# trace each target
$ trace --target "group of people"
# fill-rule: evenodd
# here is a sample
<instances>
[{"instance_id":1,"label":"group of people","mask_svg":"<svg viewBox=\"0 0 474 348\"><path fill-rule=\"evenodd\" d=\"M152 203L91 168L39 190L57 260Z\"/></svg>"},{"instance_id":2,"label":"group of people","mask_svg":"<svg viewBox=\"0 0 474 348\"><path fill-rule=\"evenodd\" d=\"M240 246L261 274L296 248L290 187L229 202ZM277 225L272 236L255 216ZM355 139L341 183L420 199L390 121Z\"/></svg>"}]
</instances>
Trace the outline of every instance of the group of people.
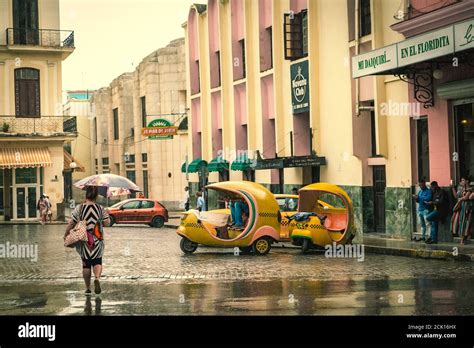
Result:
<instances>
[{"instance_id":1,"label":"group of people","mask_svg":"<svg viewBox=\"0 0 474 348\"><path fill-rule=\"evenodd\" d=\"M420 180L419 184L420 190L418 193L413 195L418 205L417 213L420 221L422 235L421 238L414 238L415 241L424 241L428 244L436 244L438 240L439 223L445 221L449 214L450 206L450 200L447 193L440 187L436 181L432 181L429 188L424 180ZM474 187L469 186L469 180L462 178L459 187L452 187L452 193L456 200L453 208L450 229L452 235L461 237L461 244L465 244L471 234L472 224L472 214L474 198ZM429 237L426 238L428 226L430 229Z\"/></svg>"},{"instance_id":2,"label":"group of people","mask_svg":"<svg viewBox=\"0 0 474 348\"><path fill-rule=\"evenodd\" d=\"M37 203L36 207L39 212L40 222L43 226L45 224L48 219L49 219L51 223L52 217L52 213L51 208L52 206L48 196L44 192L40 197Z\"/></svg>"}]
</instances>

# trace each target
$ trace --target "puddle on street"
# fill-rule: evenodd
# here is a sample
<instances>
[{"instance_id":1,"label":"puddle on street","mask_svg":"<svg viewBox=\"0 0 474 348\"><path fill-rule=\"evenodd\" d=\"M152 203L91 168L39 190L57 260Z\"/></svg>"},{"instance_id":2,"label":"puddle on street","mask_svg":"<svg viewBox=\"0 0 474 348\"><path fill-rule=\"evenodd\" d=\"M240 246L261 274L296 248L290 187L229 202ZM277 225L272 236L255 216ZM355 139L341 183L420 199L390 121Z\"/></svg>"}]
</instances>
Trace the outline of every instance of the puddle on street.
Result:
<instances>
[{"instance_id":1,"label":"puddle on street","mask_svg":"<svg viewBox=\"0 0 474 348\"><path fill-rule=\"evenodd\" d=\"M474 314L473 279L419 279L395 280L391 279L330 281L314 280L287 280L196 282L155 282L129 281L117 283L104 281L102 295L85 297L82 282L62 283L15 283L5 284L0 287L0 315L216 315L398 315L439 315Z\"/></svg>"}]
</instances>

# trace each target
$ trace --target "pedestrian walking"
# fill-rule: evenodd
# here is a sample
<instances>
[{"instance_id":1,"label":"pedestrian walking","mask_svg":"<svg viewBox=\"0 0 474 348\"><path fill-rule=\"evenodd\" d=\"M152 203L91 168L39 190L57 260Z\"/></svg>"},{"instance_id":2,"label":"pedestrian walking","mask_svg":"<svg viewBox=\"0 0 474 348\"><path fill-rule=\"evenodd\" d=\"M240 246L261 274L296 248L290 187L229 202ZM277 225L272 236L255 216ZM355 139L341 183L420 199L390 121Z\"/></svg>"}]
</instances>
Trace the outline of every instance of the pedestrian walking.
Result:
<instances>
[{"instance_id":1,"label":"pedestrian walking","mask_svg":"<svg viewBox=\"0 0 474 348\"><path fill-rule=\"evenodd\" d=\"M425 216L426 221L430 224L430 235L426 242L428 244L436 244L438 240L438 235L439 223L444 221L448 214L449 203L448 198L444 190L440 187L436 181L432 181L430 186L432 193L432 200L425 203L431 208L431 211L427 214Z\"/></svg>"},{"instance_id":2,"label":"pedestrian walking","mask_svg":"<svg viewBox=\"0 0 474 348\"><path fill-rule=\"evenodd\" d=\"M416 241L426 240L426 224L425 217L432 209L425 203L432 200L432 192L427 186L425 180L421 179L418 184L420 189L418 193L413 195L413 197L418 204L417 216L418 215L421 227L422 235L421 239L414 238L415 242Z\"/></svg>"},{"instance_id":3,"label":"pedestrian walking","mask_svg":"<svg viewBox=\"0 0 474 348\"><path fill-rule=\"evenodd\" d=\"M86 290L86 295L91 295L91 280L92 270L95 277L94 284L94 288L96 295L101 293L100 279L102 271L102 260L105 248L103 235L103 226L109 226L110 220L108 213L103 207L96 202L98 194L98 188L95 186L88 186L86 190L86 198L85 202L77 206L73 212L65 233L64 240L73 227L80 221L87 221L87 235L88 241L80 244L75 248L82 260L83 277L85 282Z\"/></svg>"},{"instance_id":4,"label":"pedestrian walking","mask_svg":"<svg viewBox=\"0 0 474 348\"><path fill-rule=\"evenodd\" d=\"M44 194L47 207L46 218L46 222L48 219L51 224L52 220L52 205L48 195Z\"/></svg>"},{"instance_id":5,"label":"pedestrian walking","mask_svg":"<svg viewBox=\"0 0 474 348\"><path fill-rule=\"evenodd\" d=\"M49 203L46 198L46 196L43 192L40 197L37 203L37 209L39 212L40 223L43 225L46 223L47 213L48 215L48 210L50 207Z\"/></svg>"}]
</instances>

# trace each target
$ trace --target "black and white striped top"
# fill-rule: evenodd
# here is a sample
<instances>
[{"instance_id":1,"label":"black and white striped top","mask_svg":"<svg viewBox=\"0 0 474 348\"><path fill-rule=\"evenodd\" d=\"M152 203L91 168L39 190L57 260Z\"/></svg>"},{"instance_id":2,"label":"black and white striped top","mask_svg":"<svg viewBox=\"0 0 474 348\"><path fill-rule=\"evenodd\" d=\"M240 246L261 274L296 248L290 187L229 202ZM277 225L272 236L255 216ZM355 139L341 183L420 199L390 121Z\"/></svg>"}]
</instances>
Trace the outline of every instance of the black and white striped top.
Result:
<instances>
[{"instance_id":1,"label":"black and white striped top","mask_svg":"<svg viewBox=\"0 0 474 348\"><path fill-rule=\"evenodd\" d=\"M74 222L85 220L87 223L87 230L93 241L93 244L85 243L80 243L76 249L83 259L93 259L102 258L104 253L104 242L96 237L93 232L94 228L98 221L104 221L109 219L109 214L102 206L96 203L84 203L76 207L72 214L72 218Z\"/></svg>"}]
</instances>

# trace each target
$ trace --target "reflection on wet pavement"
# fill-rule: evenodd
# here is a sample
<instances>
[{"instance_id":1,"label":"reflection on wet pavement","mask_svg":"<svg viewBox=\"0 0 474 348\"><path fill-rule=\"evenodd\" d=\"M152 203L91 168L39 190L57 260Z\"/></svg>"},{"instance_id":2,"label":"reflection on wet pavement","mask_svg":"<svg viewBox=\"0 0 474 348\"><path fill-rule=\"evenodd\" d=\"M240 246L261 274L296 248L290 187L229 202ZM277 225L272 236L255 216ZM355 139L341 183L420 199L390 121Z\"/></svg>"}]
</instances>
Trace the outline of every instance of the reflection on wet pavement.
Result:
<instances>
[{"instance_id":1,"label":"reflection on wet pavement","mask_svg":"<svg viewBox=\"0 0 474 348\"><path fill-rule=\"evenodd\" d=\"M104 282L104 293L98 296L85 297L81 282L41 284L10 284L0 287L0 314L5 315L40 315L129 315L262 315L444 315L462 315L474 313L473 280L420 278L401 280L348 280L342 281L292 280L198 282L145 282L129 281L118 283Z\"/></svg>"}]
</instances>

